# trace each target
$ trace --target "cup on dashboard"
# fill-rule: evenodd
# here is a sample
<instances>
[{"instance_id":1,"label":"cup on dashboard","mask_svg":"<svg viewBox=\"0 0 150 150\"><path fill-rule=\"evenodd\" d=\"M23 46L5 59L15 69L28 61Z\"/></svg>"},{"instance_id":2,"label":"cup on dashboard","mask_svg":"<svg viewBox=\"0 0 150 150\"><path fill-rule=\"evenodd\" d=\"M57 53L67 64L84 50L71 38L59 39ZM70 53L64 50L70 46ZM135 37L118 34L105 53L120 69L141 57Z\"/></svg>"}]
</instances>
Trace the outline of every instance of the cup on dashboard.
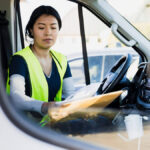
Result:
<instances>
[{"instance_id":1,"label":"cup on dashboard","mask_svg":"<svg viewBox=\"0 0 150 150\"><path fill-rule=\"evenodd\" d=\"M140 138L143 134L143 128L142 117L138 114L131 114L127 116L126 116L124 121L125 123L126 128L128 135L129 140L134 140L132 139Z\"/></svg>"}]
</instances>

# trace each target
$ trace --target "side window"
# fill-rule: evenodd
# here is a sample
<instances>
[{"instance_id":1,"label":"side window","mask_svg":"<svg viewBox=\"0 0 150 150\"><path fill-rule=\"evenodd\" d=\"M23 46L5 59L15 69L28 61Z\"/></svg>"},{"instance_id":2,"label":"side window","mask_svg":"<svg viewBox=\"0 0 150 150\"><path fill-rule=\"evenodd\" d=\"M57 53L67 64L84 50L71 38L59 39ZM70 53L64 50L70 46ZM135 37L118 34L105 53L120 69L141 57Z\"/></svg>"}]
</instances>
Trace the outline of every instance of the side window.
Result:
<instances>
[{"instance_id":1,"label":"side window","mask_svg":"<svg viewBox=\"0 0 150 150\"><path fill-rule=\"evenodd\" d=\"M85 8L83 8L84 23L86 40L86 45L89 59L88 64L89 62L89 67L91 83L96 82L102 81L105 76L107 73L112 67L120 58L121 56L126 55L128 54L126 53L133 53L133 51L131 48L127 47L123 44L112 34L111 29L107 27L104 23L88 10ZM97 79L94 78L93 73L96 69L97 66L97 68L99 73L96 76ZM96 64L95 68L94 70L93 64ZM98 62L98 55L100 60ZM135 53L134 51L135 55L138 55ZM92 58L92 62L90 59Z\"/></svg>"},{"instance_id":2,"label":"side window","mask_svg":"<svg viewBox=\"0 0 150 150\"><path fill-rule=\"evenodd\" d=\"M101 78L101 74L102 66L103 57L101 56L92 56L88 58L89 66L90 75L90 79L91 83L100 82Z\"/></svg>"},{"instance_id":3,"label":"side window","mask_svg":"<svg viewBox=\"0 0 150 150\"><path fill-rule=\"evenodd\" d=\"M70 61L69 62L72 72L72 74L74 81L77 85L77 88L81 87L85 85L84 67L83 62L83 57L77 59L73 59ZM89 66L90 76L91 83L100 82L101 78L102 62L103 57L101 56L90 56L92 57L88 57Z\"/></svg>"},{"instance_id":4,"label":"side window","mask_svg":"<svg viewBox=\"0 0 150 150\"><path fill-rule=\"evenodd\" d=\"M70 61L69 62L71 68L71 72L74 80L75 86L76 84L79 85L75 88L78 89L81 85L82 87L85 83L84 74L83 62L83 58L79 58L77 59L73 59Z\"/></svg>"},{"instance_id":5,"label":"side window","mask_svg":"<svg viewBox=\"0 0 150 150\"><path fill-rule=\"evenodd\" d=\"M107 55L105 56L104 69L104 76L105 76L112 66L113 65L123 56L121 55Z\"/></svg>"}]
</instances>

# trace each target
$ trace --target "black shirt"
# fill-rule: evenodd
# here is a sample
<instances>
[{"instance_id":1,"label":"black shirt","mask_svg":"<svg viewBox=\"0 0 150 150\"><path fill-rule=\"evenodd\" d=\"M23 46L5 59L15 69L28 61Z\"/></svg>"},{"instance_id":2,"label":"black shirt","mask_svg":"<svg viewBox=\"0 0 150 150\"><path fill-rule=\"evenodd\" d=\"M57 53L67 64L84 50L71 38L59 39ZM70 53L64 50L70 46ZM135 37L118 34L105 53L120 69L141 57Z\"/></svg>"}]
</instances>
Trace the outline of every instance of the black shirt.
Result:
<instances>
[{"instance_id":1,"label":"black shirt","mask_svg":"<svg viewBox=\"0 0 150 150\"><path fill-rule=\"evenodd\" d=\"M31 85L29 77L29 73L27 65L23 57L18 55L14 55L11 60L11 62L9 68L10 74L9 72L9 77L14 74L18 74L23 76L25 79L25 93L26 95L31 97L32 93L31 92ZM46 75L44 74L48 84L49 92L49 97L48 101L54 101L54 99L60 87L60 76L56 65L54 60L52 58L52 70L50 78ZM64 78L70 77L72 76L71 73L70 68L68 63L67 66L66 72L64 76Z\"/></svg>"}]
</instances>

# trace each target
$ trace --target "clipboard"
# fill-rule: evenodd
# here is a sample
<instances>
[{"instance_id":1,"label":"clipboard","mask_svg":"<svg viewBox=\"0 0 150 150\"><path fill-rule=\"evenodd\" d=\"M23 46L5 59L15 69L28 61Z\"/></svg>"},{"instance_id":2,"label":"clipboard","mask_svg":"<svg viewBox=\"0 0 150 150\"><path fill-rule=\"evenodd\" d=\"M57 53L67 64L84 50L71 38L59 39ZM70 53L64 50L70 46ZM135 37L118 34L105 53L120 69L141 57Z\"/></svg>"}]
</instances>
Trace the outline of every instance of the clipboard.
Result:
<instances>
[{"instance_id":1,"label":"clipboard","mask_svg":"<svg viewBox=\"0 0 150 150\"><path fill-rule=\"evenodd\" d=\"M79 111L82 109L88 108L91 107L99 107L103 108L107 106L111 103L118 97L123 93L123 90L119 90L121 91L110 92L110 93L94 96L82 99L79 99L71 101L65 102L67 101L62 102L62 103L59 107L55 107L48 110L48 115L50 116L51 120L56 121L58 121L68 116L69 115Z\"/></svg>"}]
</instances>

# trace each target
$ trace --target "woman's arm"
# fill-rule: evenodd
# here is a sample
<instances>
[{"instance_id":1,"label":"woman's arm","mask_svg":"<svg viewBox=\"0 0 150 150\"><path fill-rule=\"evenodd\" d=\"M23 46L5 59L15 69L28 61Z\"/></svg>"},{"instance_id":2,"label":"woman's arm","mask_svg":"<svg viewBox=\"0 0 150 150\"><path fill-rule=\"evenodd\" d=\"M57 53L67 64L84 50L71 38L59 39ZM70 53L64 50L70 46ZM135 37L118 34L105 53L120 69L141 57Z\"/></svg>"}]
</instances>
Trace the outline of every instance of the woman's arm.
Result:
<instances>
[{"instance_id":1,"label":"woman's arm","mask_svg":"<svg viewBox=\"0 0 150 150\"><path fill-rule=\"evenodd\" d=\"M30 97L25 94L25 79L29 73L28 74L28 70L27 65L25 61L21 56L15 55L14 55L11 60L11 62L9 67L10 73L9 71L10 85L10 95L14 97L13 102L14 100L15 105L21 109L21 110L28 111L34 111L40 113L42 115L46 114L48 110L49 107L56 106L60 105L59 102L44 102L40 100L36 100ZM26 90L30 91L30 89L28 89Z\"/></svg>"},{"instance_id":2,"label":"woman's arm","mask_svg":"<svg viewBox=\"0 0 150 150\"><path fill-rule=\"evenodd\" d=\"M72 77L67 77L69 78L64 78L63 83L63 88L62 93L65 99L69 96L73 94L74 94L75 90L74 86L73 79Z\"/></svg>"},{"instance_id":3,"label":"woman's arm","mask_svg":"<svg viewBox=\"0 0 150 150\"><path fill-rule=\"evenodd\" d=\"M71 70L68 62L67 65L66 71L64 75L63 81L63 85L62 94L64 99L65 99L69 96L73 94L74 94L75 91L74 84L71 72Z\"/></svg>"},{"instance_id":4,"label":"woman's arm","mask_svg":"<svg viewBox=\"0 0 150 150\"><path fill-rule=\"evenodd\" d=\"M25 81L24 77L18 74L13 74L15 75L10 76L10 94L13 98L14 103L16 104L19 109L26 111L34 111L39 113L44 116L48 112L48 108L53 107L57 107L62 104L58 102L45 102L38 100L36 100L26 95L25 94Z\"/></svg>"},{"instance_id":5,"label":"woman's arm","mask_svg":"<svg viewBox=\"0 0 150 150\"><path fill-rule=\"evenodd\" d=\"M42 108L42 106L44 103L43 101L37 100L34 99L30 97L25 95L25 81L24 77L18 74L15 74L10 76L10 95L14 97L13 100L14 102L17 106L19 108L22 110L29 111L34 111L40 113L41 115L45 115L42 113L47 113L48 105L47 103L46 107L45 109L45 104Z\"/></svg>"}]
</instances>

